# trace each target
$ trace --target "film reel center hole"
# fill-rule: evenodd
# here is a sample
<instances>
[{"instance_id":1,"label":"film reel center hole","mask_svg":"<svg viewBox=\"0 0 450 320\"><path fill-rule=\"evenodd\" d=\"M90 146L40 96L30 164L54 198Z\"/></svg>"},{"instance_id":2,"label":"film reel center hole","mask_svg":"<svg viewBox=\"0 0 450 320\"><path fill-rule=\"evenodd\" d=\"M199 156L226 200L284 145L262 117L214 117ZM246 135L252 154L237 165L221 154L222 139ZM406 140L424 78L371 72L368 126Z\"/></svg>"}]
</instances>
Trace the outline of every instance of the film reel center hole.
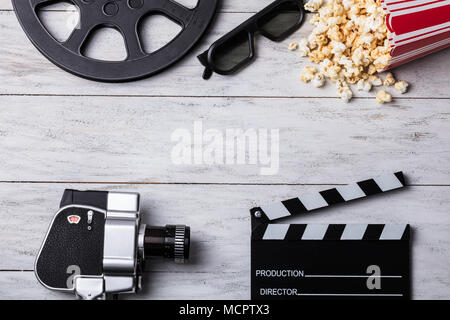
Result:
<instances>
[{"instance_id":1,"label":"film reel center hole","mask_svg":"<svg viewBox=\"0 0 450 320\"><path fill-rule=\"evenodd\" d=\"M80 16L78 7L73 3L69 1L57 1L55 2L50 2L46 4L45 3L37 8L37 15L41 23L54 39L60 42L66 41L74 30L78 25L80 21Z\"/></svg>"}]
</instances>

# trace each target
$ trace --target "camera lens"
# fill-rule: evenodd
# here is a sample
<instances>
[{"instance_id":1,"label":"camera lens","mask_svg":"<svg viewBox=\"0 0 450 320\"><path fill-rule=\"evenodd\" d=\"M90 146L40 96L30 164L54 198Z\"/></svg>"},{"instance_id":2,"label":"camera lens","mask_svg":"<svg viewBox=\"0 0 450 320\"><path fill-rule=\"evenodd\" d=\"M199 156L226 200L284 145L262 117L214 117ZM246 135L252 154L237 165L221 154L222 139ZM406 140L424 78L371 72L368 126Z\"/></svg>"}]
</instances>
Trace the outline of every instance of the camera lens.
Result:
<instances>
[{"instance_id":1,"label":"camera lens","mask_svg":"<svg viewBox=\"0 0 450 320\"><path fill-rule=\"evenodd\" d=\"M183 225L167 225L164 227L147 226L145 231L144 240L144 248L145 256L149 256L169 258L173 258L176 263L182 263L189 258L190 240L190 228Z\"/></svg>"}]
</instances>

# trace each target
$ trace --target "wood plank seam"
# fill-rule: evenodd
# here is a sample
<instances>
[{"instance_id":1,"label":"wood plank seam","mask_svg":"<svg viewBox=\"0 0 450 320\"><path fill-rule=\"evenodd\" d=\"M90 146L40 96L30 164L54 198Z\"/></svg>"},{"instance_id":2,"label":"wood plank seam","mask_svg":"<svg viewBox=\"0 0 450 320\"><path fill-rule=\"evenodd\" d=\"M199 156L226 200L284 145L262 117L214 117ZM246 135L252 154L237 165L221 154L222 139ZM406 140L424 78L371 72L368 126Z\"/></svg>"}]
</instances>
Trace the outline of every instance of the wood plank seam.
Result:
<instances>
[{"instance_id":1,"label":"wood plank seam","mask_svg":"<svg viewBox=\"0 0 450 320\"><path fill-rule=\"evenodd\" d=\"M333 99L340 100L340 97L330 96L275 96L277 95L269 96L253 96L231 95L217 96L211 95L207 96L201 95L197 96L193 95L192 96L180 95L114 95L90 95L62 94L0 94L0 97L93 97L97 98L101 97L114 98L203 98L216 99L220 98L255 99ZM395 97L395 100L426 100L430 99L441 100L450 100L450 97L423 97L415 96L409 97ZM373 100L373 97L354 97L353 100Z\"/></svg>"},{"instance_id":2,"label":"wood plank seam","mask_svg":"<svg viewBox=\"0 0 450 320\"><path fill-rule=\"evenodd\" d=\"M344 183L253 183L213 182L143 182L111 182L105 181L101 182L95 181L86 182L76 181L0 181L0 184L89 184L118 185L200 185L209 186L207 185L216 186L340 186L347 185ZM450 184L434 184L408 184L407 187L450 187Z\"/></svg>"}]
</instances>

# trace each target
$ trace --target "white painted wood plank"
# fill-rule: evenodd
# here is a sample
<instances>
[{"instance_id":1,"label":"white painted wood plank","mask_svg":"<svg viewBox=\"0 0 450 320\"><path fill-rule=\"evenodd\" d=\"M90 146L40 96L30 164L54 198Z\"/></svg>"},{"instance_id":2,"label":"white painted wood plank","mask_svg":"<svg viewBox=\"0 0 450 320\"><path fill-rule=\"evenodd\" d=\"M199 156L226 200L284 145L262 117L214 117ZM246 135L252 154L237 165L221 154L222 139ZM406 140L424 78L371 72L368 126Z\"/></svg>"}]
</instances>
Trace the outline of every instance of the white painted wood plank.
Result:
<instances>
[{"instance_id":1,"label":"white painted wood plank","mask_svg":"<svg viewBox=\"0 0 450 320\"><path fill-rule=\"evenodd\" d=\"M388 105L379 105L375 101L357 100L348 105L332 99L323 99L155 98L61 97L5 97L0 97L0 159L2 166L0 181L146 182L253 183L292 183L297 184L350 183L362 178L372 177L403 169L412 184L450 184L449 152L450 130L448 100L400 100ZM183 128L192 133L195 121L202 121L204 130L216 129L225 134L226 129L279 129L280 143L279 172L271 176L262 176L260 169L268 165L193 164L179 165L172 163L171 153L177 143L170 140L175 129Z\"/></svg>"},{"instance_id":2,"label":"white painted wood plank","mask_svg":"<svg viewBox=\"0 0 450 320\"><path fill-rule=\"evenodd\" d=\"M137 294L123 295L120 299L128 299L139 300L143 299L158 300L214 300L223 299L227 300L250 299L250 286L249 277L243 273L164 273L148 273L144 275L145 289ZM67 300L74 299L74 295L67 293L63 293L53 292L42 287L37 281L33 272L0 272L0 299L11 300Z\"/></svg>"},{"instance_id":3,"label":"white painted wood plank","mask_svg":"<svg viewBox=\"0 0 450 320\"><path fill-rule=\"evenodd\" d=\"M39 284L33 272L0 272L0 296L2 300L47 300L56 299L60 300L73 298L72 296L55 292L49 291Z\"/></svg>"},{"instance_id":4,"label":"white painted wood plank","mask_svg":"<svg viewBox=\"0 0 450 320\"><path fill-rule=\"evenodd\" d=\"M0 233L3 239L0 243L0 270L32 270L35 257L48 225L57 207L64 188L69 187L81 189L137 191L141 193L142 211L145 215L144 222L155 225L163 225L173 223L185 223L191 226L193 239L192 258L187 265L178 265L158 260L150 261L148 281L151 287L141 298L187 298L202 299L225 298L248 298L250 273L249 254L250 223L248 209L265 202L286 199L302 193L323 190L326 186L234 186L186 185L72 185L50 184L0 184L0 198L1 216ZM405 190L395 192L283 221L290 223L410 223L413 229L412 255L413 298L440 299L449 298L450 277L447 271L450 260L450 247L448 210L450 203L450 187L411 187ZM53 298L66 297L53 294L41 288L31 273L0 272L0 298Z\"/></svg>"},{"instance_id":5,"label":"white painted wood plank","mask_svg":"<svg viewBox=\"0 0 450 320\"><path fill-rule=\"evenodd\" d=\"M282 43L275 43L259 36L256 42L257 58L252 65L236 75L229 77L215 75L208 82L202 79L203 68L195 57L221 36L239 24L252 14L246 13L225 13L218 15L216 24L197 48L177 65L162 73L149 79L125 84L110 84L91 82L66 73L49 62L39 53L25 36L13 12L0 12L0 55L3 63L0 72L2 83L0 94L48 94L71 95L139 95L188 96L257 96L336 97L336 91L334 85L330 83L324 88L315 88L311 85L302 83L299 79L304 66L309 64L308 60L287 49L289 42L305 37L311 30L311 26L307 21L298 32ZM450 97L449 87L443 84L443 79L447 79L448 73L444 67L449 59L450 51L445 50L398 68L395 72L398 78L412 82L411 91L406 95L401 95L402 98L423 97ZM43 16L60 21L62 26L66 26L64 13L59 12L46 12ZM98 51L111 52L117 47L107 47L99 45ZM355 96L374 97L375 93L360 93L355 90ZM394 96L399 96L394 89L390 89ZM118 46L119 42L115 41L113 45Z\"/></svg>"}]
</instances>

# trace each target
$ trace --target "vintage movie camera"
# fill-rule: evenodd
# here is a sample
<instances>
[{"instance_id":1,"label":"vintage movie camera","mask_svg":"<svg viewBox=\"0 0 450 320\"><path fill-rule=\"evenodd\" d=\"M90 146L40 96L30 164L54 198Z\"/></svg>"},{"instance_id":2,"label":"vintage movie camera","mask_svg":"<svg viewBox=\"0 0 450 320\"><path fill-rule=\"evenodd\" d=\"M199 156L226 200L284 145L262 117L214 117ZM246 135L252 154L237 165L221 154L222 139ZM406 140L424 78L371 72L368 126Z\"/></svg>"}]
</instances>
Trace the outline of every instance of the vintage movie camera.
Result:
<instances>
[{"instance_id":1,"label":"vintage movie camera","mask_svg":"<svg viewBox=\"0 0 450 320\"><path fill-rule=\"evenodd\" d=\"M90 300L115 298L124 293L136 293L141 287L142 274L146 260L150 257L161 257L173 259L177 263L182 263L189 257L190 239L190 228L183 225L168 225L164 227L148 226L142 223L142 216L140 212L140 197L138 193L65 190L61 201L60 208L54 217L35 262L35 273L40 283L49 289L66 292L74 292L77 298Z\"/></svg>"}]
</instances>

